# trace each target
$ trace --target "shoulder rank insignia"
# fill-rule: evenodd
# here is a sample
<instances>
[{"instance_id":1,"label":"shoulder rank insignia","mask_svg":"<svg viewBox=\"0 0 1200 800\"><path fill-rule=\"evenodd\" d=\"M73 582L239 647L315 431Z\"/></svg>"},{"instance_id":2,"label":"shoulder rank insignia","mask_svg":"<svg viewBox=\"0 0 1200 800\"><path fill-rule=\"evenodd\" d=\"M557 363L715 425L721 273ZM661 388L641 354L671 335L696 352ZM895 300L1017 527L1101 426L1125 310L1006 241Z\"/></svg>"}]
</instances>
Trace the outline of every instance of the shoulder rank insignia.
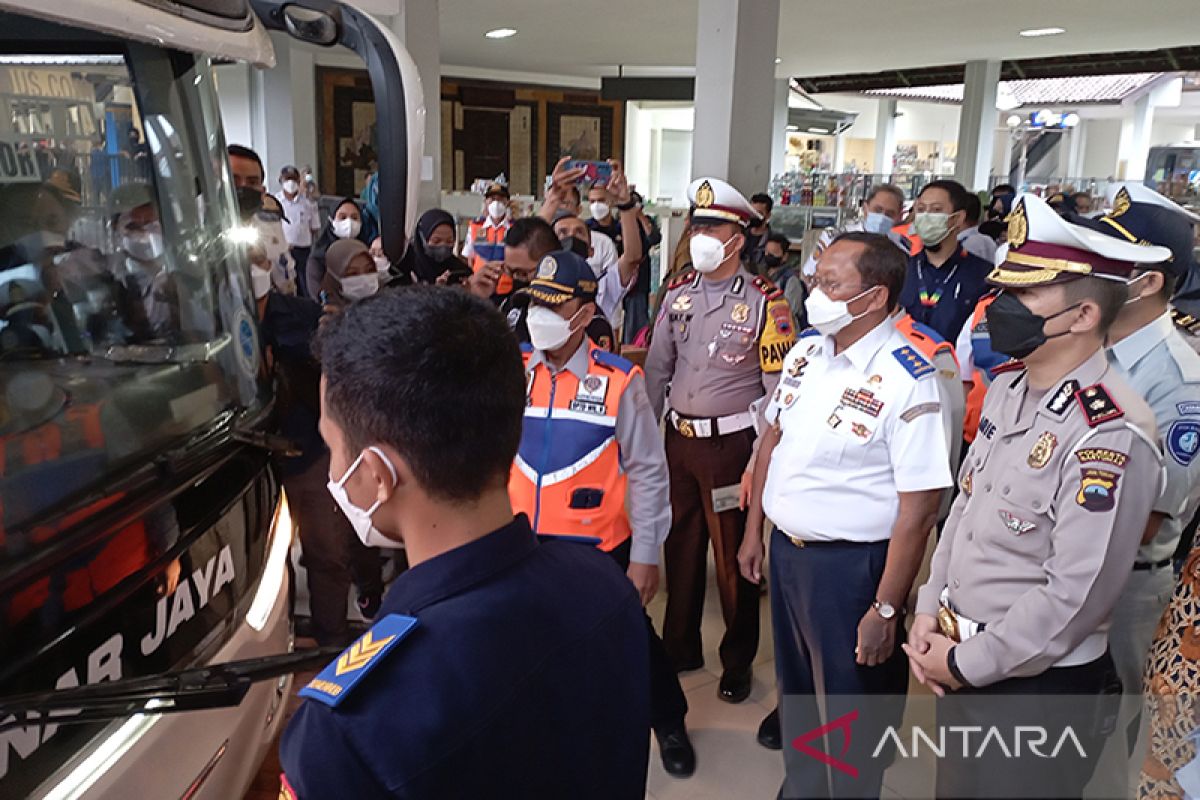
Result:
<instances>
[{"instance_id":1,"label":"shoulder rank insignia","mask_svg":"<svg viewBox=\"0 0 1200 800\"><path fill-rule=\"evenodd\" d=\"M1124 413L1101 384L1096 384L1075 392L1075 397L1084 413L1089 427L1094 427L1106 421L1119 418Z\"/></svg>"},{"instance_id":2,"label":"shoulder rank insignia","mask_svg":"<svg viewBox=\"0 0 1200 800\"><path fill-rule=\"evenodd\" d=\"M783 295L782 291L770 280L761 276L755 276L752 281L754 287L769 300L775 299Z\"/></svg>"},{"instance_id":3,"label":"shoulder rank insignia","mask_svg":"<svg viewBox=\"0 0 1200 800\"><path fill-rule=\"evenodd\" d=\"M805 329L799 333L799 338L802 338L818 336L820 335L818 330L814 327L810 327Z\"/></svg>"},{"instance_id":4,"label":"shoulder rank insignia","mask_svg":"<svg viewBox=\"0 0 1200 800\"><path fill-rule=\"evenodd\" d=\"M893 355L902 366L915 378L919 378L936 371L932 364L911 347L906 345L893 351Z\"/></svg>"},{"instance_id":5,"label":"shoulder rank insignia","mask_svg":"<svg viewBox=\"0 0 1200 800\"><path fill-rule=\"evenodd\" d=\"M672 290L680 287L690 282L694 278L699 276L699 273L693 270L689 269L679 274L668 286L668 290Z\"/></svg>"},{"instance_id":6,"label":"shoulder rank insignia","mask_svg":"<svg viewBox=\"0 0 1200 800\"><path fill-rule=\"evenodd\" d=\"M621 356L597 347L592 352L592 359L599 365L628 374L635 369L636 365L631 361Z\"/></svg>"},{"instance_id":7,"label":"shoulder rank insignia","mask_svg":"<svg viewBox=\"0 0 1200 800\"><path fill-rule=\"evenodd\" d=\"M1200 335L1200 319L1190 314L1186 313L1172 307L1170 313L1175 326L1190 335L1195 336Z\"/></svg>"},{"instance_id":8,"label":"shoulder rank insignia","mask_svg":"<svg viewBox=\"0 0 1200 800\"><path fill-rule=\"evenodd\" d=\"M326 666L299 694L332 707L338 706L362 678L391 650L410 634L418 624L417 618L398 614L389 614L378 622L345 650L337 659Z\"/></svg>"}]
</instances>

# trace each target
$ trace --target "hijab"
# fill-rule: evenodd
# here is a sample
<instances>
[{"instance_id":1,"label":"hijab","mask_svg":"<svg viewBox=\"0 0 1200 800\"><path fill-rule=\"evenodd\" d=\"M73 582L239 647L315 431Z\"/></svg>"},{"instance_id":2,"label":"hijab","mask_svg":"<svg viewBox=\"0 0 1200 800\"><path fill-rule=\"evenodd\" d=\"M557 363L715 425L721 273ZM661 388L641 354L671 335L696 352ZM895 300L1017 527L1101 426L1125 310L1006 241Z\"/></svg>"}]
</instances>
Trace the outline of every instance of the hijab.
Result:
<instances>
[{"instance_id":1,"label":"hijab","mask_svg":"<svg viewBox=\"0 0 1200 800\"><path fill-rule=\"evenodd\" d=\"M456 230L454 216L443 209L434 208L424 212L419 219L416 228L417 233L400 264L400 271L411 274L414 282L424 284L433 284L440 275L449 269L465 267L466 263L455 255L439 261L429 253L428 242L436 229L443 225L449 225L452 230Z\"/></svg>"},{"instance_id":2,"label":"hijab","mask_svg":"<svg viewBox=\"0 0 1200 800\"><path fill-rule=\"evenodd\" d=\"M339 305L343 305L349 302L342 294L341 282L351 261L360 254L365 255L370 258L369 250L366 244L357 239L339 239L329 245L325 255L326 269L325 275L322 281L321 289L328 293L330 300Z\"/></svg>"},{"instance_id":3,"label":"hijab","mask_svg":"<svg viewBox=\"0 0 1200 800\"><path fill-rule=\"evenodd\" d=\"M333 221L338 210L348 204L354 206L359 212L360 217L364 222L356 239L365 244L369 244L368 233L363 215L362 209L356 201L350 198L344 198L334 208L328 220L325 224L319 236L312 246L311 255L320 258L326 258L326 252L332 245L340 240L333 231Z\"/></svg>"}]
</instances>

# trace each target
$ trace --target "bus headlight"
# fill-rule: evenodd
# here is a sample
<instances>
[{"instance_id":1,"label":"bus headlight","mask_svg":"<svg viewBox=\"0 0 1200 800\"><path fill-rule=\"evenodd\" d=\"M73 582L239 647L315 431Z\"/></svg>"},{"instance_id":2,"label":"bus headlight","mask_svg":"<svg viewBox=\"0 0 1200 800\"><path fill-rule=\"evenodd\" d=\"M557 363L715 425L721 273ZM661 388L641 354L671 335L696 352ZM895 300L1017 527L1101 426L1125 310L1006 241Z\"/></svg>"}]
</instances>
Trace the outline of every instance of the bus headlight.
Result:
<instances>
[{"instance_id":1,"label":"bus headlight","mask_svg":"<svg viewBox=\"0 0 1200 800\"><path fill-rule=\"evenodd\" d=\"M274 513L269 534L268 549L260 581L246 616L247 623L258 632L263 630L279 597L286 574L287 561L293 540L295 530L288 503L286 493L281 488L279 501Z\"/></svg>"}]
</instances>

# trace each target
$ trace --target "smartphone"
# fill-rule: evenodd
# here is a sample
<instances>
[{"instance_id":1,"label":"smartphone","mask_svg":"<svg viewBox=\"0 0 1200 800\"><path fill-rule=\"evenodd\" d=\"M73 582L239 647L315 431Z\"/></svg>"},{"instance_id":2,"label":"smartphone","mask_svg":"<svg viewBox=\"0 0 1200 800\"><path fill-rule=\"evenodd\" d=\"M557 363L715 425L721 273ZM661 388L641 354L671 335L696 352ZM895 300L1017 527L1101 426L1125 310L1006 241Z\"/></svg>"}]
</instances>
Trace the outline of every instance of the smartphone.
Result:
<instances>
[{"instance_id":1,"label":"smartphone","mask_svg":"<svg viewBox=\"0 0 1200 800\"><path fill-rule=\"evenodd\" d=\"M584 168L585 172L576 182L592 184L599 183L605 186L612 177L613 166L605 161L594 161L573 159L567 163L566 168L571 169Z\"/></svg>"},{"instance_id":2,"label":"smartphone","mask_svg":"<svg viewBox=\"0 0 1200 800\"><path fill-rule=\"evenodd\" d=\"M330 301L330 297L328 291L322 289L319 293L319 302L323 307L329 305Z\"/></svg>"},{"instance_id":3,"label":"smartphone","mask_svg":"<svg viewBox=\"0 0 1200 800\"><path fill-rule=\"evenodd\" d=\"M475 254L487 262L495 262L504 260L504 244L496 244L476 243L473 248Z\"/></svg>"}]
</instances>

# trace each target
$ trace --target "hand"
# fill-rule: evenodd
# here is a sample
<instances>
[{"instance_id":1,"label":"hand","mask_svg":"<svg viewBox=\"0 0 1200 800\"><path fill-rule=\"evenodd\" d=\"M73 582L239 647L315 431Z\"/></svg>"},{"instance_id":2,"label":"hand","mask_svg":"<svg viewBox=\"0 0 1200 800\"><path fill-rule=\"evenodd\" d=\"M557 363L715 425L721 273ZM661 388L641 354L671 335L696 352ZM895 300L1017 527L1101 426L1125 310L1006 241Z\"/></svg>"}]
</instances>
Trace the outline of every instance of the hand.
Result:
<instances>
[{"instance_id":1,"label":"hand","mask_svg":"<svg viewBox=\"0 0 1200 800\"><path fill-rule=\"evenodd\" d=\"M435 280L435 285L441 286L445 286L448 284L450 275L450 270L446 270L438 276Z\"/></svg>"},{"instance_id":2,"label":"hand","mask_svg":"<svg viewBox=\"0 0 1200 800\"><path fill-rule=\"evenodd\" d=\"M548 197L551 190L558 190L560 199L566 187L579 181L586 173L586 167L578 167L567 170L566 165L573 159L569 155L563 157L557 162L551 174L551 185L547 192Z\"/></svg>"},{"instance_id":3,"label":"hand","mask_svg":"<svg viewBox=\"0 0 1200 800\"><path fill-rule=\"evenodd\" d=\"M919 654L924 654L929 651L930 644L929 640L931 636L940 633L940 627L935 617L930 614L919 614L915 616L908 635L907 647ZM929 685L923 669L910 656L910 664L914 677L922 684Z\"/></svg>"},{"instance_id":4,"label":"hand","mask_svg":"<svg viewBox=\"0 0 1200 800\"><path fill-rule=\"evenodd\" d=\"M643 606L647 605L654 597L657 592L659 584L659 567L655 564L644 564L636 562L631 562L627 570L627 576L631 581L638 592Z\"/></svg>"},{"instance_id":5,"label":"hand","mask_svg":"<svg viewBox=\"0 0 1200 800\"><path fill-rule=\"evenodd\" d=\"M884 620L874 608L869 608L860 621L858 628L856 652L856 664L870 666L881 665L891 657L894 651L896 627L898 615L889 620Z\"/></svg>"},{"instance_id":6,"label":"hand","mask_svg":"<svg viewBox=\"0 0 1200 800\"><path fill-rule=\"evenodd\" d=\"M502 262L487 262L467 280L467 284L469 291L479 297L487 299L493 295L503 270Z\"/></svg>"},{"instance_id":7,"label":"hand","mask_svg":"<svg viewBox=\"0 0 1200 800\"><path fill-rule=\"evenodd\" d=\"M738 552L738 562L741 575L747 580L757 585L762 581L762 569L765 556L761 530L748 525Z\"/></svg>"},{"instance_id":8,"label":"hand","mask_svg":"<svg viewBox=\"0 0 1200 800\"><path fill-rule=\"evenodd\" d=\"M753 480L753 475L751 470L746 470L741 476L739 488L739 509L744 511L749 507L751 496Z\"/></svg>"},{"instance_id":9,"label":"hand","mask_svg":"<svg viewBox=\"0 0 1200 800\"><path fill-rule=\"evenodd\" d=\"M610 158L607 162L612 165L613 170L607 185L607 190L611 195L616 205L624 205L629 203L631 199L631 190L621 162Z\"/></svg>"},{"instance_id":10,"label":"hand","mask_svg":"<svg viewBox=\"0 0 1200 800\"><path fill-rule=\"evenodd\" d=\"M922 654L908 644L903 645L904 652L908 655L915 675L939 697L944 696L947 689L958 689L962 687L949 671L948 660L949 651L955 646L954 642L940 633L926 634L927 650Z\"/></svg>"}]
</instances>

